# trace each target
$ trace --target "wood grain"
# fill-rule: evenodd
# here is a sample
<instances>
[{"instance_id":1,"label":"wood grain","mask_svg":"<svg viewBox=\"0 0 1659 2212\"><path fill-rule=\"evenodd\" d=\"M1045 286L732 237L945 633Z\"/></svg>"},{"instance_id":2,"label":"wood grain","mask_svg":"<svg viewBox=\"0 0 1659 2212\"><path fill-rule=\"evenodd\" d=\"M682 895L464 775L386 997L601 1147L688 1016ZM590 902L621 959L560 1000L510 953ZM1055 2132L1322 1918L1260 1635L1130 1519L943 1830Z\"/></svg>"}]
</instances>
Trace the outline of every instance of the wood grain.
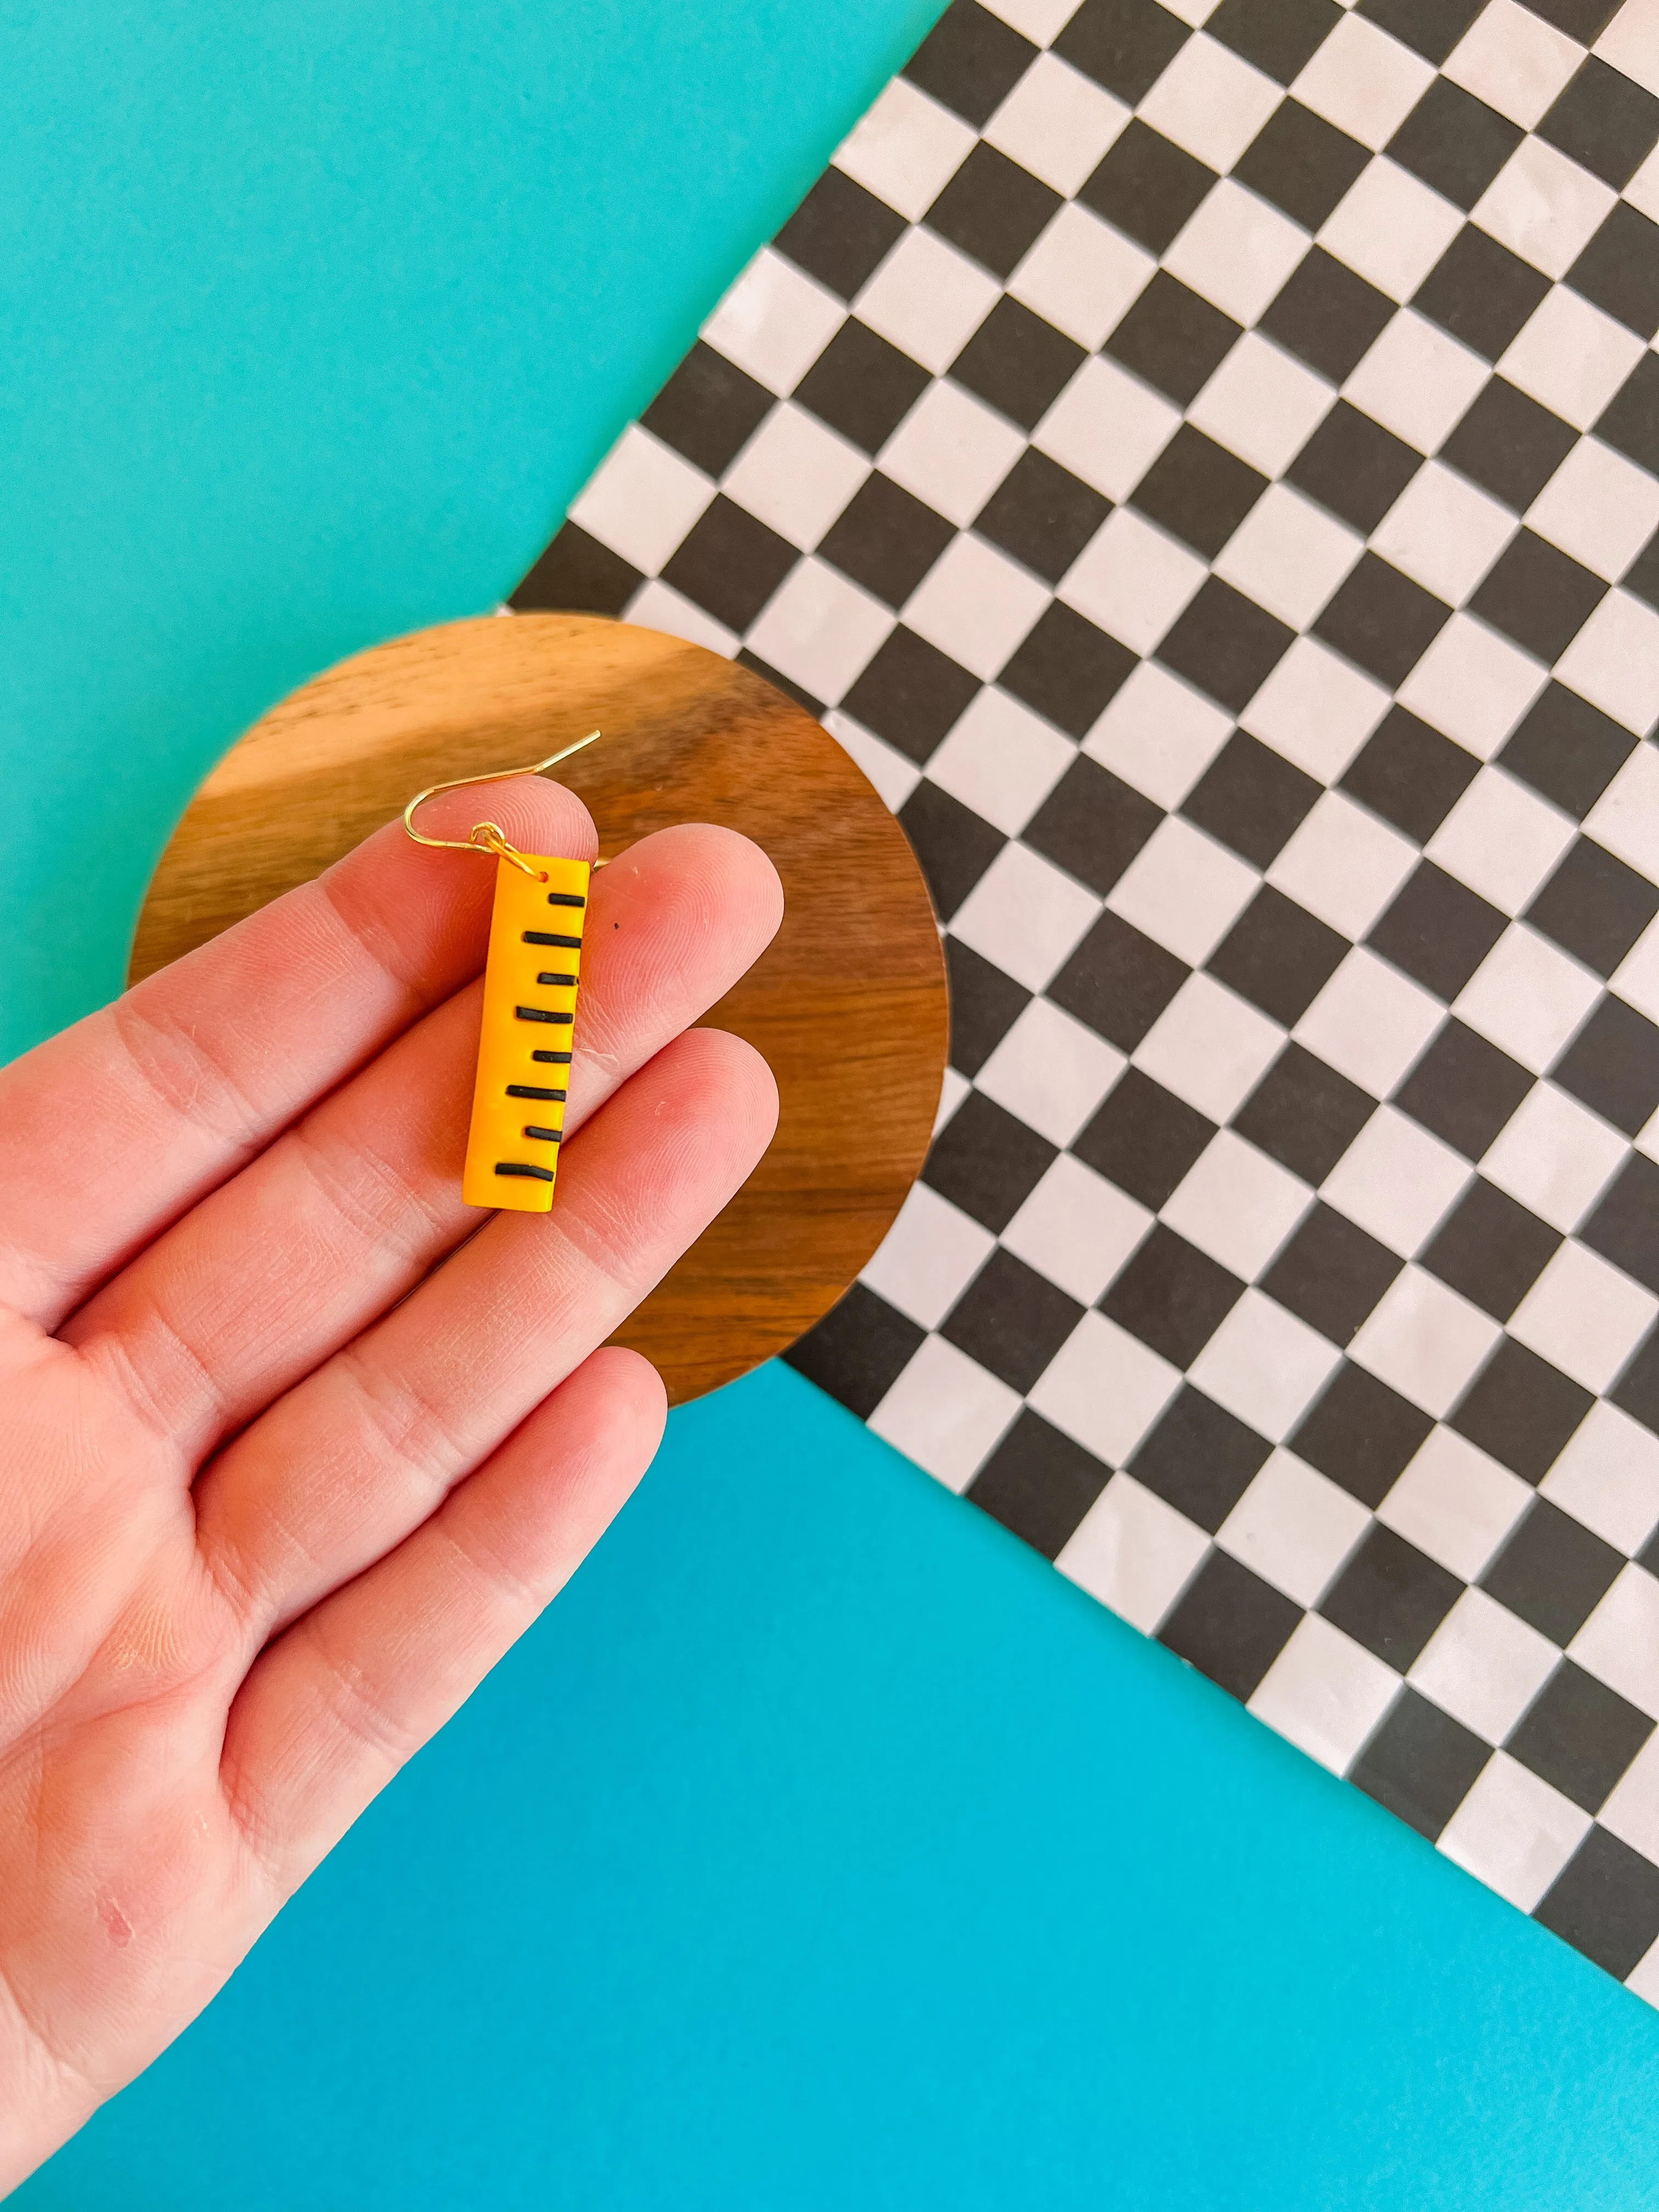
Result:
<instances>
[{"instance_id":1,"label":"wood grain","mask_svg":"<svg viewBox=\"0 0 1659 2212\"><path fill-rule=\"evenodd\" d=\"M738 828L766 848L783 878L787 918L769 952L707 1019L746 1037L764 1054L778 1079L782 1108L777 1139L752 1179L617 1336L657 1364L677 1403L719 1386L788 1345L833 1304L876 1248L921 1168L937 1105L946 1048L946 992L938 933L921 872L893 817L842 750L798 704L750 671L667 635L590 617L526 613L449 624L388 643L333 667L280 703L245 736L203 784L159 864L138 922L129 978L135 981L329 865L430 781L537 757L598 725L605 738L558 772L591 808L606 858L655 828L696 818Z\"/></svg>"}]
</instances>

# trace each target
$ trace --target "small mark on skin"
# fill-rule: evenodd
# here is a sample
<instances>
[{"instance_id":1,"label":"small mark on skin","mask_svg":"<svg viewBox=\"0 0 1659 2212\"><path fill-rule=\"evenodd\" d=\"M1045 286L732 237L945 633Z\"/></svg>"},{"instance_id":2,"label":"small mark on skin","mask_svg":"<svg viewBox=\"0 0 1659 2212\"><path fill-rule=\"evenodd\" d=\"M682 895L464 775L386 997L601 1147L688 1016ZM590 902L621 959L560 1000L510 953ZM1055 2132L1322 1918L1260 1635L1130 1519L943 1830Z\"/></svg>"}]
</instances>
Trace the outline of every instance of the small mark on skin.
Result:
<instances>
[{"instance_id":1,"label":"small mark on skin","mask_svg":"<svg viewBox=\"0 0 1659 2212\"><path fill-rule=\"evenodd\" d=\"M125 1948L131 1942L133 1934L132 1926L113 1899L106 1899L100 1901L98 1907L99 1916L112 1944L118 1948Z\"/></svg>"}]
</instances>

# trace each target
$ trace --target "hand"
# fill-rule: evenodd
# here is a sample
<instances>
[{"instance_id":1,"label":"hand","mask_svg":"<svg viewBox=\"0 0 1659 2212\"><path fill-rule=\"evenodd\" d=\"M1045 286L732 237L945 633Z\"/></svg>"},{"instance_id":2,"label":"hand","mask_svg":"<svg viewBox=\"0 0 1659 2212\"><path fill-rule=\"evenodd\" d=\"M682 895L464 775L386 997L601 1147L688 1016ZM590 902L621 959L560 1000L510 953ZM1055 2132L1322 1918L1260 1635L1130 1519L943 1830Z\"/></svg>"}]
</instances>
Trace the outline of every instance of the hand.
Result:
<instances>
[{"instance_id":1,"label":"hand","mask_svg":"<svg viewBox=\"0 0 1659 2212\"><path fill-rule=\"evenodd\" d=\"M16 2183L171 2040L218 1989L277 1910L405 1759L440 1727L572 1573L653 1455L665 1414L661 1382L641 1357L599 1346L747 1177L771 1137L777 1102L765 1063L737 1038L687 1027L749 967L778 927L782 896L769 861L733 832L689 826L647 837L593 879L562 1166L551 1215L479 1214L459 1199L493 866L416 848L394 824L330 870L0 1073L0 2195ZM522 781L493 790L489 811L523 850L591 854L592 824L568 792ZM465 835L477 798L465 791L434 805L440 834Z\"/></svg>"}]
</instances>

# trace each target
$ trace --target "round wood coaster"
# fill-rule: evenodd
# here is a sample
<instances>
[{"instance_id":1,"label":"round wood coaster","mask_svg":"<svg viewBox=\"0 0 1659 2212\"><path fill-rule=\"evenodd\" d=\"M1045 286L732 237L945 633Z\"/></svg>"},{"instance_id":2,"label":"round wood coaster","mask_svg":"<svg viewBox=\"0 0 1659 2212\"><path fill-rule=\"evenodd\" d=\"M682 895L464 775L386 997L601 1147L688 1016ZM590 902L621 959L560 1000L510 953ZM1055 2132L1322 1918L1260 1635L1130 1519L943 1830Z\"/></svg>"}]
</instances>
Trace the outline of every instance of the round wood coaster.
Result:
<instances>
[{"instance_id":1,"label":"round wood coaster","mask_svg":"<svg viewBox=\"0 0 1659 2212\"><path fill-rule=\"evenodd\" d=\"M129 975L136 981L330 864L432 781L543 756L597 725L605 738L558 771L591 809L607 858L655 828L691 819L740 829L769 852L785 884L786 920L769 952L706 1018L753 1042L776 1074L782 1107L776 1139L748 1183L618 1334L657 1364L676 1403L719 1386L792 1343L843 1293L884 1234L923 1162L939 1094L946 1048L947 1002L940 945L924 881L896 820L842 749L798 704L751 672L677 638L597 617L529 614L479 618L418 632L347 659L297 690L259 720L204 782L159 864L140 915Z\"/></svg>"}]
</instances>

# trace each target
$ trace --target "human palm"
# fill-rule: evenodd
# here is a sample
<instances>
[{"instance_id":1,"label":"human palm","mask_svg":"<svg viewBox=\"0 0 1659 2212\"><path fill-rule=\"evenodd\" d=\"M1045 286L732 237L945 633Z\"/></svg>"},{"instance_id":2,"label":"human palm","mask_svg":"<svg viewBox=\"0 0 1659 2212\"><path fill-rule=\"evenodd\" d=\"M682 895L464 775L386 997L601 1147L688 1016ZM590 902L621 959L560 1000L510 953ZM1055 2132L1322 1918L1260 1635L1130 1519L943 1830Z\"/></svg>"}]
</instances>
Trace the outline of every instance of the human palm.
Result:
<instances>
[{"instance_id":1,"label":"human palm","mask_svg":"<svg viewBox=\"0 0 1659 2212\"><path fill-rule=\"evenodd\" d=\"M593 880L561 1172L553 1213L480 1215L459 1194L493 869L469 856L419 851L392 827L336 866L0 1073L0 2194L21 2179L194 2017L301 1882L398 1767L449 1716L568 1577L653 1456L665 1415L662 1385L646 1360L604 1341L747 1176L771 1135L776 1095L763 1061L737 1038L690 1028L770 939L782 905L770 864L732 832L688 826L647 838ZM591 854L592 825L568 792L526 781L501 786L490 811L524 850ZM465 835L467 794L444 806Z\"/></svg>"}]
</instances>

